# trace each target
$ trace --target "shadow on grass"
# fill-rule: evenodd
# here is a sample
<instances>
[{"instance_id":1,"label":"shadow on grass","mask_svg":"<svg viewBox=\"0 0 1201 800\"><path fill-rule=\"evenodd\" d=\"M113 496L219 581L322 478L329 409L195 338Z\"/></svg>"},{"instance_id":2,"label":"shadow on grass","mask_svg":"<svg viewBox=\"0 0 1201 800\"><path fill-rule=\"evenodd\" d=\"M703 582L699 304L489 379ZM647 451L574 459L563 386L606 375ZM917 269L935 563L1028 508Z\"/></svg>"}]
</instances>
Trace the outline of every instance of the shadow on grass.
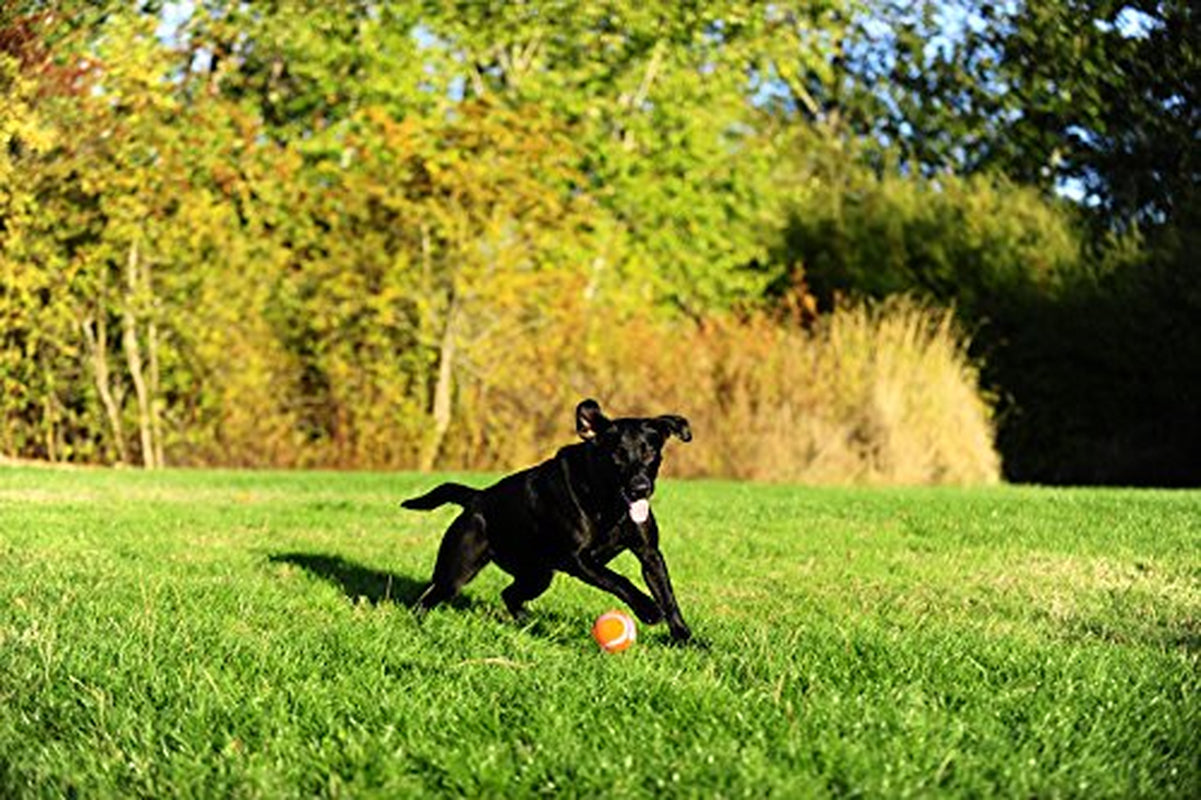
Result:
<instances>
[{"instance_id":1,"label":"shadow on grass","mask_svg":"<svg viewBox=\"0 0 1201 800\"><path fill-rule=\"evenodd\" d=\"M306 553L285 553L268 556L271 563L297 566L312 576L334 583L351 602L367 601L373 605L389 603L405 607L413 606L429 582L393 573L381 571L349 561L338 555ZM581 634L581 621L578 616L565 614L551 608L533 609L520 620L514 620L502 607L474 600L461 594L444 604L456 609L480 612L506 624L516 625L535 637L565 645L575 645ZM666 646L678 645L669 638L665 627L660 626L647 639ZM694 638L687 646L704 650L710 649L708 643Z\"/></svg>"},{"instance_id":2,"label":"shadow on grass","mask_svg":"<svg viewBox=\"0 0 1201 800\"><path fill-rule=\"evenodd\" d=\"M1073 639L1098 640L1119 645L1141 645L1170 650L1180 650L1186 653L1201 653L1201 623L1191 620L1183 620L1176 622L1120 622L1091 618L1080 618L1070 622L1065 628Z\"/></svg>"},{"instance_id":3,"label":"shadow on grass","mask_svg":"<svg viewBox=\"0 0 1201 800\"><path fill-rule=\"evenodd\" d=\"M428 581L373 569L347 560L337 555L307 553L283 553L269 556L269 562L276 564L286 564L296 566L313 576L328 581L336 586L353 602L365 600L373 605L388 603L409 607L414 604L428 585ZM472 603L461 595L448 602L453 608L470 608Z\"/></svg>"}]
</instances>

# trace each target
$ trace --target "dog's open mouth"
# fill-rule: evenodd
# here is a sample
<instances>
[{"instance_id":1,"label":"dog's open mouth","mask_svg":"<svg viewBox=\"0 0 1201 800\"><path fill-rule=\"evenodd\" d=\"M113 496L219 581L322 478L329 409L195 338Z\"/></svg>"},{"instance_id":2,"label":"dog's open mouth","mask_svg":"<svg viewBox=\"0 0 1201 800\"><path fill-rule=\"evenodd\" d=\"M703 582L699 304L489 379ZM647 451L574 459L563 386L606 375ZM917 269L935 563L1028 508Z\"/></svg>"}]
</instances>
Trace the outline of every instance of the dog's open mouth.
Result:
<instances>
[{"instance_id":1,"label":"dog's open mouth","mask_svg":"<svg viewBox=\"0 0 1201 800\"><path fill-rule=\"evenodd\" d=\"M631 519L635 522L639 524L645 523L649 516L650 512L650 505L647 499L643 498L631 502L629 506L629 514Z\"/></svg>"}]
</instances>

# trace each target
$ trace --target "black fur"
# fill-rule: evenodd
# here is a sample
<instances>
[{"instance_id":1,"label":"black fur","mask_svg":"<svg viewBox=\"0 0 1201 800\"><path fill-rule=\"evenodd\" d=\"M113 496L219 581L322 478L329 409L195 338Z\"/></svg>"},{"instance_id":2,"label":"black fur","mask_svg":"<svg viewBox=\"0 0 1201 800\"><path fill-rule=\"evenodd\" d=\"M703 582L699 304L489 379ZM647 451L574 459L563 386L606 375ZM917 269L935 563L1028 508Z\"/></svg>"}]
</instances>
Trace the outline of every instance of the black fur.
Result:
<instances>
[{"instance_id":1,"label":"black fur","mask_svg":"<svg viewBox=\"0 0 1201 800\"><path fill-rule=\"evenodd\" d=\"M555 571L565 572L618 597L647 625L665 621L676 641L687 641L692 635L679 610L658 543L659 530L652 511L642 524L631 518L631 503L652 497L665 439L673 435L685 442L692 440L687 420L679 416L608 419L594 400L585 400L576 407L576 426L583 442L564 447L546 462L506 477L486 489L475 489L455 483L444 483L426 494L401 503L406 509L429 510L451 502L464 508L444 534L431 582L415 606L422 613L454 596L486 565L493 562L515 579L501 594L510 612L519 617L524 614L524 604L545 592ZM606 565L627 548L639 559L650 596Z\"/></svg>"}]
</instances>

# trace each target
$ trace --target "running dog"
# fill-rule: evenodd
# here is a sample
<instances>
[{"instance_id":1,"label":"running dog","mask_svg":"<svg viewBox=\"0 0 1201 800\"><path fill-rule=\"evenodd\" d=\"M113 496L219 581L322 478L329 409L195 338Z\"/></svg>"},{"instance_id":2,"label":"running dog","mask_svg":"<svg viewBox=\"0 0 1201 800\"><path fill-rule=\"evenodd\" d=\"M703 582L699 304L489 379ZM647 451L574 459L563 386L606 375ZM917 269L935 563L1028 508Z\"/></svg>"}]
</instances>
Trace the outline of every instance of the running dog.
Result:
<instances>
[{"instance_id":1,"label":"running dog","mask_svg":"<svg viewBox=\"0 0 1201 800\"><path fill-rule=\"evenodd\" d=\"M576 429L583 442L562 447L552 458L482 489L446 482L426 494L402 502L405 508L425 511L450 503L463 508L443 536L430 584L415 604L419 615L456 595L487 563L494 563L514 578L501 595L514 617L524 617L524 604L547 591L555 571L564 572L612 594L627 604L645 625L666 621L674 641L686 642L692 635L678 608L659 543L659 529L650 505L664 445L671 435L686 443L693 437L687 420L679 415L608 419L595 400L587 399L576 407ZM627 549L639 559L650 596L606 564Z\"/></svg>"}]
</instances>

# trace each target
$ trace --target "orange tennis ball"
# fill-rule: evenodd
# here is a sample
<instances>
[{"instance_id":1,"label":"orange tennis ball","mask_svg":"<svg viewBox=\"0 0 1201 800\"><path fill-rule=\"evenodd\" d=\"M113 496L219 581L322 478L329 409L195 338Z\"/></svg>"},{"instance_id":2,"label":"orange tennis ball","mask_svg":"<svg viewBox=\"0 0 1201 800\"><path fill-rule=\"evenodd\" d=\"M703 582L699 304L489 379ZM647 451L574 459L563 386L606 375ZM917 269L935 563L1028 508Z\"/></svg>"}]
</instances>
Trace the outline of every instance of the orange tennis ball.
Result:
<instances>
[{"instance_id":1,"label":"orange tennis ball","mask_svg":"<svg viewBox=\"0 0 1201 800\"><path fill-rule=\"evenodd\" d=\"M636 639L636 628L634 620L625 612L618 610L610 610L597 618L592 628L592 635L602 649L608 652L620 652L630 647Z\"/></svg>"}]
</instances>

